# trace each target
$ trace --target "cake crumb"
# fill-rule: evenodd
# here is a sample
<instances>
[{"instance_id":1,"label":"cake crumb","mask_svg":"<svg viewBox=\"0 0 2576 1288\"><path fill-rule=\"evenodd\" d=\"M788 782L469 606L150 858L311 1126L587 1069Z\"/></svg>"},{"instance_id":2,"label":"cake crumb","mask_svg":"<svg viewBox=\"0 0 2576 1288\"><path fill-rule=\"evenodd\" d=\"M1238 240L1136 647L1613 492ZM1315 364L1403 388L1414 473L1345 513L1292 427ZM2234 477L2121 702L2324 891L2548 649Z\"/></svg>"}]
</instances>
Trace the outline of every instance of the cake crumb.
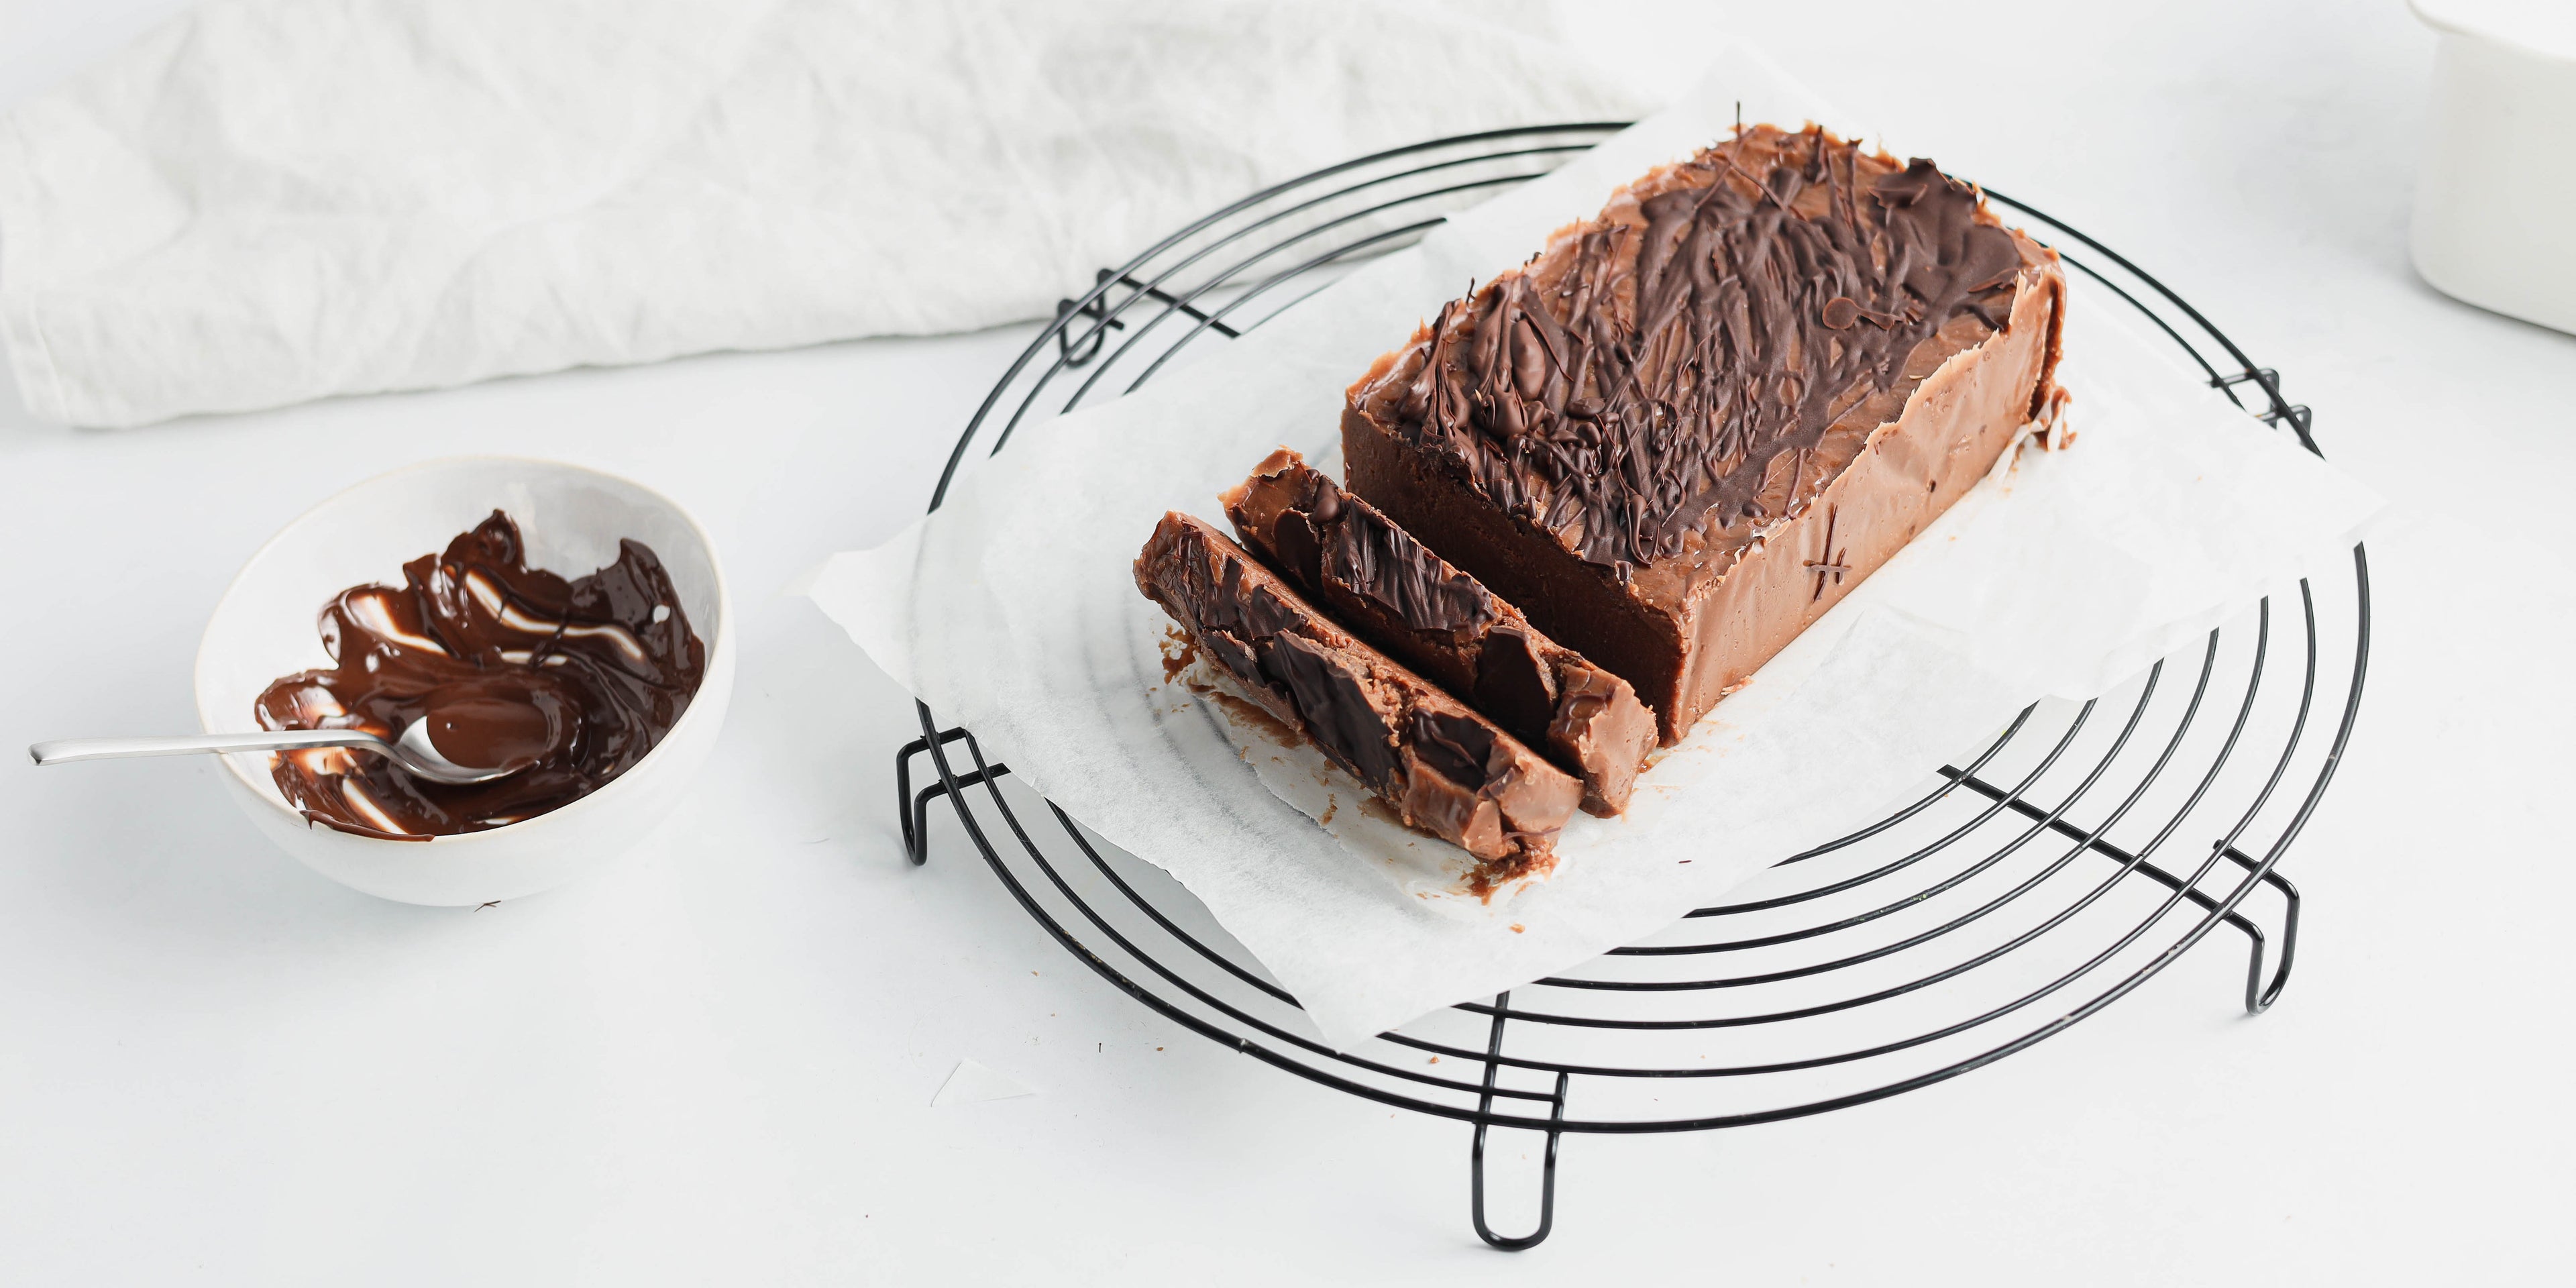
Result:
<instances>
[{"instance_id":1,"label":"cake crumb","mask_svg":"<svg viewBox=\"0 0 2576 1288\"><path fill-rule=\"evenodd\" d=\"M1171 684L1198 659L1198 647L1194 639L1176 627L1166 626L1160 646L1165 685Z\"/></svg>"},{"instance_id":2,"label":"cake crumb","mask_svg":"<svg viewBox=\"0 0 2576 1288\"><path fill-rule=\"evenodd\" d=\"M1174 680L1180 680L1180 673L1190 669L1190 662L1198 662L1198 642L1178 626L1165 626L1162 630L1162 683L1169 685Z\"/></svg>"},{"instance_id":3,"label":"cake crumb","mask_svg":"<svg viewBox=\"0 0 2576 1288\"><path fill-rule=\"evenodd\" d=\"M2064 412L2073 395L2062 386L2053 386L2042 401L2034 420L2038 428L2035 437L2043 451L2062 451L2072 445L2075 434L2064 425Z\"/></svg>"},{"instance_id":4,"label":"cake crumb","mask_svg":"<svg viewBox=\"0 0 2576 1288\"><path fill-rule=\"evenodd\" d=\"M1489 907L1496 893L1506 886L1524 879L1541 877L1552 873L1558 858L1550 848L1533 852L1525 849L1518 854L1480 862L1467 878L1465 889Z\"/></svg>"}]
</instances>

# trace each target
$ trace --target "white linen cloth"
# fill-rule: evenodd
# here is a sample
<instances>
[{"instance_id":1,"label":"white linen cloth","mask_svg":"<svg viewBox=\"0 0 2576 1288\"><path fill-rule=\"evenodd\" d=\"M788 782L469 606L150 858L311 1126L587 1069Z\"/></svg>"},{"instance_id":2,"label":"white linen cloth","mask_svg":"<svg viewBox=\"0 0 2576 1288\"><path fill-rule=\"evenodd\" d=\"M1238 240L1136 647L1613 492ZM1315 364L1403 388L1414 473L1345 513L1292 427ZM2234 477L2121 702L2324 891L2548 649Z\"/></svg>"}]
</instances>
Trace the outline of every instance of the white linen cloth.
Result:
<instances>
[{"instance_id":1,"label":"white linen cloth","mask_svg":"<svg viewBox=\"0 0 2576 1288\"><path fill-rule=\"evenodd\" d=\"M0 117L0 333L28 409L47 421L104 426L715 350L788 347L856 336L948 332L1039 316L1180 223L1271 182L1384 147L1480 128L1634 116L1642 106L1623 82L1549 41L1533 5L1385 6L1318 0L214 0L55 92Z\"/></svg>"},{"instance_id":2,"label":"white linen cloth","mask_svg":"<svg viewBox=\"0 0 2576 1288\"><path fill-rule=\"evenodd\" d=\"M1132 394L1028 429L954 488L941 509L879 549L838 556L814 578L810 594L892 676L1091 831L1174 875L1297 998L1325 1041L1343 1049L1427 1011L1558 972L1655 931L1778 859L1871 822L1949 757L1970 755L2034 698L2100 695L2309 568L2348 566L2352 541L2380 504L2366 488L2231 405L2102 290L2073 285L2066 333L2069 449L2013 457L1769 664L1645 774L1626 818L1571 820L1555 874L1486 903L1450 893L1462 853L1371 817L1355 784L1311 752L1254 738L1165 676L1157 644L1169 622L1133 585L1130 563L1166 508L1218 517L1215 495L1283 442L1318 458L1333 450L1344 386L1466 283L1519 263L1559 225L1597 210L1615 186L1726 134L1738 101L1747 122L1843 119L1740 48L1723 56L1697 92L1554 172L1451 219L1413 249L1384 258Z\"/></svg>"}]
</instances>

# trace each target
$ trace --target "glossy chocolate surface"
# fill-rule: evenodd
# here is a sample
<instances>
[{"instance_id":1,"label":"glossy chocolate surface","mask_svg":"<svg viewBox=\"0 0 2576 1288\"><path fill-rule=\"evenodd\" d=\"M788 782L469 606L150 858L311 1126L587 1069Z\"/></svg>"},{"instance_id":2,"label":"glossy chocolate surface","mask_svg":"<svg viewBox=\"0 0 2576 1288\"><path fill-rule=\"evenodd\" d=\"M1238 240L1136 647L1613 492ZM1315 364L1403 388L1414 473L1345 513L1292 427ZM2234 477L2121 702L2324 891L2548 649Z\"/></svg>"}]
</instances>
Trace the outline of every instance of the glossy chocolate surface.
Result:
<instances>
[{"instance_id":1,"label":"glossy chocolate surface","mask_svg":"<svg viewBox=\"0 0 2576 1288\"><path fill-rule=\"evenodd\" d=\"M1784 517L1793 499L1776 485L1774 461L1813 452L1843 413L1904 378L1907 358L1955 316L2000 330L2023 259L2011 234L1979 216L1978 196L1919 157L1901 168L1815 128L1793 134L1762 126L1674 168L1622 218L1607 218L1554 246L1541 261L1443 309L1391 423L1398 434L1452 461L1491 502L1556 535L1572 553L1621 577L1734 527Z\"/></svg>"},{"instance_id":2,"label":"glossy chocolate surface","mask_svg":"<svg viewBox=\"0 0 2576 1288\"><path fill-rule=\"evenodd\" d=\"M335 666L283 677L260 695L254 711L263 729L363 728L391 741L426 720L431 743L452 762L472 768L511 768L511 775L482 784L448 785L418 779L371 752L327 749L279 754L272 772L282 793L314 822L365 835L401 838L476 832L543 814L597 790L649 753L685 712L703 677L706 657L665 570L650 548L627 539L615 563L572 581L528 566L516 523L499 510L437 553L404 564L404 584L352 586L325 605L318 625Z\"/></svg>"},{"instance_id":3,"label":"glossy chocolate surface","mask_svg":"<svg viewBox=\"0 0 2576 1288\"><path fill-rule=\"evenodd\" d=\"M1344 483L1561 642L1635 686L1669 745L1973 486L2030 421L2053 408L2065 280L2054 253L2000 224L1972 190L1921 159L1901 164L1812 128L1793 132L1762 125L1617 191L1598 217L1561 229L1532 260L1453 304L1351 386L1343 419Z\"/></svg>"}]
</instances>

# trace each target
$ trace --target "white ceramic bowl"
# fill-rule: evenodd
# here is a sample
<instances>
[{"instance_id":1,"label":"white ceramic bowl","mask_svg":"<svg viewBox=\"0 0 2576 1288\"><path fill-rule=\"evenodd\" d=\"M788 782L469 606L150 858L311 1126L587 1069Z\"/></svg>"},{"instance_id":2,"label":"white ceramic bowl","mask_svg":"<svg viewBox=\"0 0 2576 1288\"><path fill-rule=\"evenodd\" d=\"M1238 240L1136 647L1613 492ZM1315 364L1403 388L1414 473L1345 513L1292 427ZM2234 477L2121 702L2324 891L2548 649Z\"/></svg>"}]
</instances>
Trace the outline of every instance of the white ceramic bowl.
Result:
<instances>
[{"instance_id":1,"label":"white ceramic bowl","mask_svg":"<svg viewBox=\"0 0 2576 1288\"><path fill-rule=\"evenodd\" d=\"M194 671L201 724L208 733L253 729L255 697L279 676L330 664L315 628L321 607L338 591L369 581L399 583L403 562L437 550L499 508L519 523L531 565L573 578L615 561L621 537L642 541L662 560L707 654L703 683L683 716L655 749L604 788L561 808L502 828L420 842L379 840L308 824L275 787L267 753L227 755L225 782L255 824L289 854L331 879L383 898L425 905L465 905L526 896L563 884L626 853L670 813L712 749L728 704L736 670L729 595L711 543L697 523L670 499L629 480L563 462L484 456L431 461L370 479L333 496L289 524L252 557L222 598L205 632Z\"/></svg>"}]
</instances>

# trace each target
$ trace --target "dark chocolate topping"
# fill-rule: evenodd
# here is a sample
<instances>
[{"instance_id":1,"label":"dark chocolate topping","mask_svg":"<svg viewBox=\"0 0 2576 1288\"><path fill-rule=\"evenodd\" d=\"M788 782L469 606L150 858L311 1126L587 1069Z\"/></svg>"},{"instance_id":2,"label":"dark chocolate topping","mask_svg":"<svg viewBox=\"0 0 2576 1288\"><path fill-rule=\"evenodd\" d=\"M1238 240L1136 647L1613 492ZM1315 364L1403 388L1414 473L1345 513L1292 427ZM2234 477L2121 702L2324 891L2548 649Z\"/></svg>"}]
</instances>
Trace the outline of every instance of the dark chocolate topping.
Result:
<instances>
[{"instance_id":1,"label":"dark chocolate topping","mask_svg":"<svg viewBox=\"0 0 2576 1288\"><path fill-rule=\"evenodd\" d=\"M572 581L527 566L518 528L498 510L444 550L406 563L404 586L364 585L345 590L324 607L319 628L336 667L281 678L260 695L254 711L263 729L364 728L390 740L426 720L432 745L457 764L480 768L518 767L510 777L472 786L421 781L374 754L333 749L279 754L273 774L281 792L311 820L366 835L420 837L485 830L551 810L596 790L649 753L681 717L704 675L704 646L691 630L668 575L650 548L628 539L614 564Z\"/></svg>"},{"instance_id":2,"label":"dark chocolate topping","mask_svg":"<svg viewBox=\"0 0 2576 1288\"><path fill-rule=\"evenodd\" d=\"M1489 594L1476 580L1446 565L1371 506L1332 506L1339 516L1325 513L1326 504L1338 500L1338 488L1318 476L1327 497L1319 499L1315 517L1329 524L1333 532L1323 569L1325 577L1374 602L1416 629L1450 631L1481 627L1497 617Z\"/></svg>"},{"instance_id":3,"label":"dark chocolate topping","mask_svg":"<svg viewBox=\"0 0 2576 1288\"><path fill-rule=\"evenodd\" d=\"M1428 357L1396 410L1395 433L1447 460L1494 504L1553 534L1578 556L1625 579L1635 568L1683 553L1687 534L1707 526L1785 517L1763 513L1765 479L1778 457L1812 450L1841 415L1902 379L1909 354L1956 316L1999 330L2022 259L2012 235L1979 217L1978 194L1918 157L1902 170L1815 127L1794 134L1764 126L1696 155L1635 208L1643 224L1608 220L1585 226L1550 287L1520 271L1444 308L1431 329Z\"/></svg>"},{"instance_id":4,"label":"dark chocolate topping","mask_svg":"<svg viewBox=\"0 0 2576 1288\"><path fill-rule=\"evenodd\" d=\"M1438 632L1473 631L1499 619L1491 596L1478 581L1448 565L1366 502L1349 503L1332 479L1305 466L1295 453L1283 449L1227 501L1237 515L1237 531L1259 530L1262 536L1248 538L1266 549L1289 579L1311 594L1322 593L1328 584L1360 597L1414 629ZM1267 485L1259 498L1251 494L1255 483Z\"/></svg>"}]
</instances>

